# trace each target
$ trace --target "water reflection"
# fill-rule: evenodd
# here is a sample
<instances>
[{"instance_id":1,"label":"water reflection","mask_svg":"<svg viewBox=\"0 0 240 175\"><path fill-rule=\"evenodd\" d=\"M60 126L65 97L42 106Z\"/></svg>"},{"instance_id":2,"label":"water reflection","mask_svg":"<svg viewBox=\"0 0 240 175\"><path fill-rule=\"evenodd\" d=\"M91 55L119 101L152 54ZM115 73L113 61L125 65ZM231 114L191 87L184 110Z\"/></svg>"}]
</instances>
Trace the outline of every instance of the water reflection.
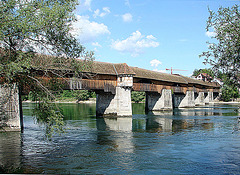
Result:
<instances>
[{"instance_id":1,"label":"water reflection","mask_svg":"<svg viewBox=\"0 0 240 175\"><path fill-rule=\"evenodd\" d=\"M97 121L97 127L98 131L109 131L107 136L105 132L98 132L98 138L97 136L98 142L98 143L103 144L107 144L113 146L114 149L121 152L129 152L129 153L134 151L134 147L132 139L133 139L132 132L132 117L119 117L115 118L98 118Z\"/></svg>"},{"instance_id":2,"label":"water reflection","mask_svg":"<svg viewBox=\"0 0 240 175\"><path fill-rule=\"evenodd\" d=\"M155 117L151 117L146 120L146 129L147 131L158 132L167 132L172 131L172 126L173 120L171 119L165 118Z\"/></svg>"},{"instance_id":3,"label":"water reflection","mask_svg":"<svg viewBox=\"0 0 240 175\"><path fill-rule=\"evenodd\" d=\"M98 118L97 121L97 129L100 130L107 130L120 131L131 132L132 130L132 117L119 117L115 118Z\"/></svg>"},{"instance_id":4,"label":"water reflection","mask_svg":"<svg viewBox=\"0 0 240 175\"><path fill-rule=\"evenodd\" d=\"M150 115L150 114L144 118L120 118L122 117L114 118L101 118L97 119L97 129L100 131L119 131L131 133L132 132L139 132L143 131L152 132L179 132L188 130L189 131L196 128L199 130L206 130L214 128L214 124L212 120L208 118L202 118L196 117L196 113L197 113L201 116L207 116L214 114L213 112L209 111L205 111L200 113L200 111L195 112L193 111L175 111L175 116L174 116L170 114L174 112L168 112L164 111L166 112L162 112L150 113L153 114L159 114L157 115ZM129 142L127 141L125 140L125 142Z\"/></svg>"},{"instance_id":5,"label":"water reflection","mask_svg":"<svg viewBox=\"0 0 240 175\"><path fill-rule=\"evenodd\" d=\"M173 110L173 115L176 116L207 116L218 115L222 115L218 112L220 111L215 111L214 108L194 108L189 109L177 109Z\"/></svg>"},{"instance_id":6,"label":"water reflection","mask_svg":"<svg viewBox=\"0 0 240 175\"><path fill-rule=\"evenodd\" d=\"M1 133L0 131L0 174L1 172L1 171L6 172L10 171L11 170L13 171L18 169L20 167L22 156L21 158L22 150L21 133L19 132L13 132Z\"/></svg>"},{"instance_id":7,"label":"water reflection","mask_svg":"<svg viewBox=\"0 0 240 175\"><path fill-rule=\"evenodd\" d=\"M24 106L24 118L25 128L24 133L0 133L0 173L2 167L6 173L15 173L15 171L5 171L8 169L15 169L19 168L23 169L23 173L69 174L180 174L205 174L207 169L210 174L221 174L222 172L239 174L239 146L240 144L238 128L232 134L233 126L238 123L237 118L238 113L234 111L236 107L232 106L217 106L203 107L191 109L175 109L174 111L154 112L145 115L144 104L133 105L133 118L95 118L95 105L75 104L60 104L64 111L68 130L65 135L54 137L52 143L43 139L44 129L40 129L33 121L30 113L31 105Z\"/></svg>"},{"instance_id":8,"label":"water reflection","mask_svg":"<svg viewBox=\"0 0 240 175\"><path fill-rule=\"evenodd\" d=\"M139 129L138 127L139 125L135 125L134 126L133 130L136 131L143 130L143 129L149 132L172 132L172 133L184 131L191 131L189 130L198 128L198 130L205 130L209 129L214 128L214 123L209 119L175 119L165 118L157 116L156 117L152 116L148 118L144 121L146 122L145 127L142 127L145 124L140 125L141 126ZM136 120L134 123L138 123Z\"/></svg>"}]
</instances>

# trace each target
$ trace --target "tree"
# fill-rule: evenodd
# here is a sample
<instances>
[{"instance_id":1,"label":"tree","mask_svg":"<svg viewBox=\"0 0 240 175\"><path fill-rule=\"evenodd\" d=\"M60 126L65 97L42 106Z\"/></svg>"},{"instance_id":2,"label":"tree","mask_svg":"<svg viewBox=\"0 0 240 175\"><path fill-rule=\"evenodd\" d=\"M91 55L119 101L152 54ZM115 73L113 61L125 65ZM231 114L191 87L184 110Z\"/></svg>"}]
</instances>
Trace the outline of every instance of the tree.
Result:
<instances>
[{"instance_id":1,"label":"tree","mask_svg":"<svg viewBox=\"0 0 240 175\"><path fill-rule=\"evenodd\" d=\"M43 75L46 77L63 77L67 73L58 70L67 69L75 74L76 77L81 77L82 73L82 69L90 64L83 64L75 58L84 58L84 63L88 63L92 61L93 57L93 53L84 52L84 47L77 41L71 33L72 29L72 23L76 20L73 12L77 4L77 0L45 0L41 1L37 0L0 0L0 22L0 71L1 83L17 83L23 91L31 91L33 98L37 99L35 114L39 121L44 121L46 124L47 133L51 134L55 131L62 132L63 118L61 111L49 102L55 98L51 90L40 81L37 77Z\"/></svg>"},{"instance_id":2,"label":"tree","mask_svg":"<svg viewBox=\"0 0 240 175\"><path fill-rule=\"evenodd\" d=\"M236 86L230 85L224 85L222 89L222 91L221 100L226 101L230 101L232 99L239 98L239 92Z\"/></svg>"},{"instance_id":3,"label":"tree","mask_svg":"<svg viewBox=\"0 0 240 175\"><path fill-rule=\"evenodd\" d=\"M208 19L206 29L208 32L212 32L213 36L212 35L213 42L208 42L209 48L208 46L208 51L202 53L199 57L205 57L205 63L211 65L215 73L219 71L219 70L230 79L232 83L233 83L239 87L239 80L240 76L239 72L240 68L240 14L238 5L234 5L233 7L229 8L220 7L217 12L212 12L214 11L209 10L210 15Z\"/></svg>"},{"instance_id":4,"label":"tree","mask_svg":"<svg viewBox=\"0 0 240 175\"><path fill-rule=\"evenodd\" d=\"M143 102L145 98L145 92L142 92L132 91L131 96L132 101L136 103Z\"/></svg>"},{"instance_id":5,"label":"tree","mask_svg":"<svg viewBox=\"0 0 240 175\"><path fill-rule=\"evenodd\" d=\"M213 73L212 69L208 68L210 69L195 69L193 73L193 76L196 76L201 73L206 73L212 77L214 78L214 71Z\"/></svg>"}]
</instances>

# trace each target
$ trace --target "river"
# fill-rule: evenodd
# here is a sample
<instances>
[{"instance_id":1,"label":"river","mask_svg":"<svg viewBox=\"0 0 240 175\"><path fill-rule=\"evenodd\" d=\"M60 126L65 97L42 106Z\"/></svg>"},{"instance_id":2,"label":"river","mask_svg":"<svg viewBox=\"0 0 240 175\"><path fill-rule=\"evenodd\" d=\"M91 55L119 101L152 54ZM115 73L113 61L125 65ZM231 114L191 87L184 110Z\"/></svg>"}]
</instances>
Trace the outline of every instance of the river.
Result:
<instances>
[{"instance_id":1,"label":"river","mask_svg":"<svg viewBox=\"0 0 240 175\"><path fill-rule=\"evenodd\" d=\"M238 128L237 118L238 118L237 106L231 105L216 105L200 107L192 109L174 109L174 111L168 111L145 114L144 108L144 104L133 104L133 118L96 118L94 104L60 104L64 112L66 127L66 133L62 135L54 135L51 141L47 140L44 136L45 133L44 126L37 124L33 117L31 116L32 104L23 103L24 123L24 133L15 132L0 133L0 173L35 173L58 174L212 174L240 174L240 131L233 128Z\"/></svg>"}]
</instances>

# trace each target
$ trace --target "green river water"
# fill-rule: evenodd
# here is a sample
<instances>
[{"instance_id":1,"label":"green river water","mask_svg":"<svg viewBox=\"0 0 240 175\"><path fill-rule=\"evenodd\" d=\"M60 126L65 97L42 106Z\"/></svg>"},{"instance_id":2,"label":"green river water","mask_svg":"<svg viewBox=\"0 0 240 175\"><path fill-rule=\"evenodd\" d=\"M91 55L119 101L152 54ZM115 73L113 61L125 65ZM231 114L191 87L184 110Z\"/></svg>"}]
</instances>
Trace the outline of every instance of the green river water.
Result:
<instances>
[{"instance_id":1,"label":"green river water","mask_svg":"<svg viewBox=\"0 0 240 175\"><path fill-rule=\"evenodd\" d=\"M56 174L240 174L240 131L238 131L238 113L236 105L217 105L207 106L189 109L175 109L171 111L151 113L145 114L144 108L144 104L133 104L133 116L128 118L96 118L95 111L95 104L60 104L64 112L66 127L66 133L60 136L59 135L53 136L51 141L45 139L44 135L45 133L44 126L38 125L31 115L32 104L23 103L24 123L24 132L0 133L0 173L33 173Z\"/></svg>"}]
</instances>

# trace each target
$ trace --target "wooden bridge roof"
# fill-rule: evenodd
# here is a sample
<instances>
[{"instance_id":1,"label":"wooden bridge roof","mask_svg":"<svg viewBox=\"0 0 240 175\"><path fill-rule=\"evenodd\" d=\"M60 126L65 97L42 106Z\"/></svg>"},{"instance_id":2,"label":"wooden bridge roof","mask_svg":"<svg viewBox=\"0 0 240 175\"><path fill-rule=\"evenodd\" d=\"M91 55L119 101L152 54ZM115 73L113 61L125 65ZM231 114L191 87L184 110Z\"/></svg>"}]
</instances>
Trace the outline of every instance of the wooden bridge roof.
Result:
<instances>
[{"instance_id":1,"label":"wooden bridge roof","mask_svg":"<svg viewBox=\"0 0 240 175\"><path fill-rule=\"evenodd\" d=\"M220 85L216 83L206 82L199 80L194 79L180 75L168 74L155 71L148 70L136 67L131 67L134 72L136 73L133 77L140 78L155 80L167 82L170 82L180 84L195 84L204 86L215 87L219 87Z\"/></svg>"},{"instance_id":2,"label":"wooden bridge roof","mask_svg":"<svg viewBox=\"0 0 240 175\"><path fill-rule=\"evenodd\" d=\"M178 77L179 76L163 73L161 73L156 71L152 71L136 67L131 67L135 73L136 73L134 77L139 78L149 79L154 80L158 80L168 82L179 83L184 84L188 84L188 82L183 79Z\"/></svg>"},{"instance_id":3,"label":"wooden bridge roof","mask_svg":"<svg viewBox=\"0 0 240 175\"><path fill-rule=\"evenodd\" d=\"M218 87L220 86L216 83L205 82L203 81L194 79L180 75L173 75L165 73L163 73L155 71L148 70L136 67L131 67L129 66L125 63L118 63L120 64L112 63L100 62L94 61L92 65L91 72L92 73L100 74L115 75L125 75L123 74L133 75L133 77L147 79L161 81L174 83L181 84L194 84L211 87Z\"/></svg>"},{"instance_id":4,"label":"wooden bridge roof","mask_svg":"<svg viewBox=\"0 0 240 175\"><path fill-rule=\"evenodd\" d=\"M101 74L114 75L135 75L135 72L125 63L121 63L115 64L117 63L112 63L100 62L94 61L92 64L90 69L91 73ZM87 70L86 72L88 72Z\"/></svg>"},{"instance_id":5,"label":"wooden bridge roof","mask_svg":"<svg viewBox=\"0 0 240 175\"><path fill-rule=\"evenodd\" d=\"M125 63L112 63L93 61L89 67L85 70L82 72L89 73L108 75L132 75L133 77L160 81L176 83L183 84L196 84L204 86L215 87L220 87L220 85L216 83L212 83L206 82L199 80L194 79L180 75L174 75L153 71L144 69L136 67L131 67L129 66ZM36 65L45 67L45 65L53 65L48 67L53 69L62 70L63 69L71 71L68 67L70 67L67 65L59 67L52 63L53 56L39 55L36 56L40 57L34 61L33 65ZM79 59L78 61L84 61L80 59Z\"/></svg>"}]
</instances>

